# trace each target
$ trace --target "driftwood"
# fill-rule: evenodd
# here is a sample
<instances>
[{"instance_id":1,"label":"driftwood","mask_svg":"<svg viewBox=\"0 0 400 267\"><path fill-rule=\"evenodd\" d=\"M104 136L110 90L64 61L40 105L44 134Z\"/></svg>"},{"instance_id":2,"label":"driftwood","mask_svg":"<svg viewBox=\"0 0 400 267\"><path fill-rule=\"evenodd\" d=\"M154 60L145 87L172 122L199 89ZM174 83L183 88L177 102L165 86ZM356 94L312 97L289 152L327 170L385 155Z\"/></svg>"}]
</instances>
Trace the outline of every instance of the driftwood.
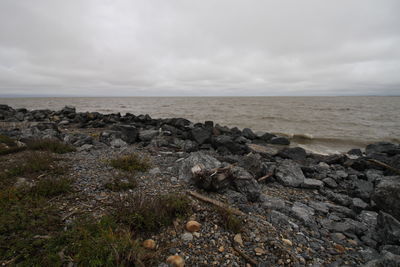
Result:
<instances>
[{"instance_id":1,"label":"driftwood","mask_svg":"<svg viewBox=\"0 0 400 267\"><path fill-rule=\"evenodd\" d=\"M258 180L256 181L260 182L265 180L273 176L273 173L268 173L268 174L262 177L258 178Z\"/></svg>"},{"instance_id":2,"label":"driftwood","mask_svg":"<svg viewBox=\"0 0 400 267\"><path fill-rule=\"evenodd\" d=\"M254 266L258 266L258 262L240 250L237 246L233 246L234 250L241 256L249 263Z\"/></svg>"},{"instance_id":3,"label":"driftwood","mask_svg":"<svg viewBox=\"0 0 400 267\"><path fill-rule=\"evenodd\" d=\"M220 208L227 209L233 214L241 216L245 216L246 214L239 210L235 208L233 208L222 202L214 199L212 199L196 192L192 191L188 191L187 193L192 196L204 202L206 202L214 205Z\"/></svg>"},{"instance_id":4,"label":"driftwood","mask_svg":"<svg viewBox=\"0 0 400 267\"><path fill-rule=\"evenodd\" d=\"M373 159L368 159L368 161L378 166L383 167L398 174L400 174L400 170L397 169L389 165L377 160Z\"/></svg>"},{"instance_id":5,"label":"driftwood","mask_svg":"<svg viewBox=\"0 0 400 267\"><path fill-rule=\"evenodd\" d=\"M233 177L232 174L231 169L233 165L230 165L226 167L222 168L207 169L201 164L196 164L191 170L195 184L199 187L207 191L213 191L217 192L229 186L230 181Z\"/></svg>"}]
</instances>

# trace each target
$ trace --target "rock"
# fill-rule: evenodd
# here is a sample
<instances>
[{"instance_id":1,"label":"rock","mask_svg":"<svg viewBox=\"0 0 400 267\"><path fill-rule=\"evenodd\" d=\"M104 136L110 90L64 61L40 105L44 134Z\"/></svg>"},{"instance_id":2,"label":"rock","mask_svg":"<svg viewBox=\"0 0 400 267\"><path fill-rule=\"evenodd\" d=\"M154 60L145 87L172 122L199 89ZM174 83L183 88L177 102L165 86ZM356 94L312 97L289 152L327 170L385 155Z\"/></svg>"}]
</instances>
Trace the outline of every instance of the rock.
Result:
<instances>
[{"instance_id":1,"label":"rock","mask_svg":"<svg viewBox=\"0 0 400 267\"><path fill-rule=\"evenodd\" d=\"M388 142L377 142L379 143L371 144L367 145L366 150L366 152L367 156L368 156L375 153L384 153L394 155L392 154L397 154L396 151L399 150L399 146Z\"/></svg>"},{"instance_id":2,"label":"rock","mask_svg":"<svg viewBox=\"0 0 400 267\"><path fill-rule=\"evenodd\" d=\"M248 149L253 152L256 153L258 153L264 156L265 155L269 155L273 156L277 154L279 150L279 149L274 146L270 146L254 144L247 144Z\"/></svg>"},{"instance_id":3,"label":"rock","mask_svg":"<svg viewBox=\"0 0 400 267\"><path fill-rule=\"evenodd\" d=\"M257 136L252 130L248 128L244 128L242 131L242 135L246 138L252 140L257 138Z\"/></svg>"},{"instance_id":4,"label":"rock","mask_svg":"<svg viewBox=\"0 0 400 267\"><path fill-rule=\"evenodd\" d=\"M190 232L196 232L200 230L201 226L201 224L199 222L195 221L190 221L188 222L187 222L186 226L186 230Z\"/></svg>"},{"instance_id":5,"label":"rock","mask_svg":"<svg viewBox=\"0 0 400 267\"><path fill-rule=\"evenodd\" d=\"M343 206L350 206L352 202L352 198L347 195L336 193L335 193L331 191L326 191L326 195L330 200Z\"/></svg>"},{"instance_id":6,"label":"rock","mask_svg":"<svg viewBox=\"0 0 400 267\"><path fill-rule=\"evenodd\" d=\"M305 177L299 165L296 163L290 160L284 160L279 164L275 173L275 175L278 181L284 185L287 186L293 187L297 187L301 186L304 182Z\"/></svg>"},{"instance_id":7,"label":"rock","mask_svg":"<svg viewBox=\"0 0 400 267\"><path fill-rule=\"evenodd\" d=\"M303 148L299 147L295 147L293 148L285 148L280 151L279 150L278 156L282 157L283 158L290 159L298 161L304 161L307 155L306 151Z\"/></svg>"},{"instance_id":8,"label":"rock","mask_svg":"<svg viewBox=\"0 0 400 267\"><path fill-rule=\"evenodd\" d=\"M380 258L372 260L361 266L364 267L396 267L400 266L400 256L398 255L396 255L390 252L386 252L382 253Z\"/></svg>"},{"instance_id":9,"label":"rock","mask_svg":"<svg viewBox=\"0 0 400 267\"><path fill-rule=\"evenodd\" d=\"M314 221L313 216L315 213L314 209L304 204L299 202L295 202L292 207L291 209L291 213L293 216L307 225L309 225L313 223Z\"/></svg>"},{"instance_id":10,"label":"rock","mask_svg":"<svg viewBox=\"0 0 400 267\"><path fill-rule=\"evenodd\" d=\"M149 174L154 175L161 174L161 171L159 167L154 167L156 168L153 168L149 170Z\"/></svg>"},{"instance_id":11,"label":"rock","mask_svg":"<svg viewBox=\"0 0 400 267\"><path fill-rule=\"evenodd\" d=\"M61 113L65 115L67 114L76 113L76 108L71 106L65 106L61 111Z\"/></svg>"},{"instance_id":12,"label":"rock","mask_svg":"<svg viewBox=\"0 0 400 267\"><path fill-rule=\"evenodd\" d=\"M166 262L174 267L184 267L185 263L184 259L181 257L177 255L172 255L174 256L169 256L166 261Z\"/></svg>"},{"instance_id":13,"label":"rock","mask_svg":"<svg viewBox=\"0 0 400 267\"><path fill-rule=\"evenodd\" d=\"M234 166L231 170L233 178L232 182L236 190L237 191L245 195L246 195L247 199L252 202L258 201L261 193L261 187L251 174L244 169L240 167Z\"/></svg>"},{"instance_id":14,"label":"rock","mask_svg":"<svg viewBox=\"0 0 400 267\"><path fill-rule=\"evenodd\" d=\"M150 141L159 134L159 131L157 130L140 130L138 136L139 140L144 142L148 142Z\"/></svg>"},{"instance_id":15,"label":"rock","mask_svg":"<svg viewBox=\"0 0 400 267\"><path fill-rule=\"evenodd\" d=\"M303 184L302 182L301 187L305 188L314 189L319 189L323 187L323 182L319 180L315 179L313 179L305 178Z\"/></svg>"},{"instance_id":16,"label":"rock","mask_svg":"<svg viewBox=\"0 0 400 267\"><path fill-rule=\"evenodd\" d=\"M245 169L249 172L256 178L262 177L266 172L266 168L263 163L262 160L261 156L259 154L249 153L250 154L244 156L239 159L239 166Z\"/></svg>"},{"instance_id":17,"label":"rock","mask_svg":"<svg viewBox=\"0 0 400 267\"><path fill-rule=\"evenodd\" d=\"M324 202L310 201L309 204L309 206L315 210L325 214L329 212L329 206L325 203Z\"/></svg>"},{"instance_id":18,"label":"rock","mask_svg":"<svg viewBox=\"0 0 400 267\"><path fill-rule=\"evenodd\" d=\"M272 137L270 141L269 142L270 144L285 145L289 145L290 143L289 139L285 137Z\"/></svg>"},{"instance_id":19,"label":"rock","mask_svg":"<svg viewBox=\"0 0 400 267\"><path fill-rule=\"evenodd\" d=\"M234 242L242 247L244 247L243 240L241 234L236 234L234 237Z\"/></svg>"},{"instance_id":20,"label":"rock","mask_svg":"<svg viewBox=\"0 0 400 267\"><path fill-rule=\"evenodd\" d=\"M378 208L390 214L396 218L396 219L400 220L400 209L398 205L400 202L400 176L390 176L388 177L384 177L377 185L373 194L372 198L376 204Z\"/></svg>"},{"instance_id":21,"label":"rock","mask_svg":"<svg viewBox=\"0 0 400 267\"><path fill-rule=\"evenodd\" d=\"M378 213L377 213L373 211L368 211L364 210L357 216L357 220L358 220L368 226L369 229L375 229L377 223L377 219Z\"/></svg>"},{"instance_id":22,"label":"rock","mask_svg":"<svg viewBox=\"0 0 400 267\"><path fill-rule=\"evenodd\" d=\"M85 144L77 148L77 151L90 151L94 146L90 144Z\"/></svg>"},{"instance_id":23,"label":"rock","mask_svg":"<svg viewBox=\"0 0 400 267\"><path fill-rule=\"evenodd\" d=\"M272 138L276 137L276 135L269 133L263 133L259 135L258 135L260 139L262 139L264 141L269 142Z\"/></svg>"},{"instance_id":24,"label":"rock","mask_svg":"<svg viewBox=\"0 0 400 267\"><path fill-rule=\"evenodd\" d=\"M282 242L286 245L291 247L292 246L293 246L292 240L291 242L289 239L282 238Z\"/></svg>"},{"instance_id":25,"label":"rock","mask_svg":"<svg viewBox=\"0 0 400 267\"><path fill-rule=\"evenodd\" d=\"M328 178L324 178L322 181L324 182L324 184L331 188L337 188L338 186L338 185L335 180L329 177L326 177Z\"/></svg>"},{"instance_id":26,"label":"rock","mask_svg":"<svg viewBox=\"0 0 400 267\"><path fill-rule=\"evenodd\" d=\"M397 220L392 216L391 215L381 211L378 215L377 220L377 229L378 235L382 244L400 245L400 222Z\"/></svg>"},{"instance_id":27,"label":"rock","mask_svg":"<svg viewBox=\"0 0 400 267\"><path fill-rule=\"evenodd\" d=\"M268 196L262 195L262 200L261 198L262 204L261 202L262 207L266 209L277 210L284 210L286 206L285 203L286 202L282 199Z\"/></svg>"},{"instance_id":28,"label":"rock","mask_svg":"<svg viewBox=\"0 0 400 267\"><path fill-rule=\"evenodd\" d=\"M210 143L211 139L211 133L210 129L205 128L201 127L196 127L191 130L191 134L194 141L195 141L199 144Z\"/></svg>"},{"instance_id":29,"label":"rock","mask_svg":"<svg viewBox=\"0 0 400 267\"><path fill-rule=\"evenodd\" d=\"M385 251L398 255L400 255L400 246L390 245L385 245L380 248L380 249L383 253Z\"/></svg>"},{"instance_id":30,"label":"rock","mask_svg":"<svg viewBox=\"0 0 400 267\"><path fill-rule=\"evenodd\" d=\"M110 143L111 146L115 148L119 148L126 147L127 145L127 143L121 139L117 138L118 139L113 139Z\"/></svg>"},{"instance_id":31,"label":"rock","mask_svg":"<svg viewBox=\"0 0 400 267\"><path fill-rule=\"evenodd\" d=\"M365 180L359 179L358 180L357 178L352 180L352 184L354 188L353 191L353 195L357 196L367 201L370 199L372 194L374 190L373 184L370 182Z\"/></svg>"},{"instance_id":32,"label":"rock","mask_svg":"<svg viewBox=\"0 0 400 267\"><path fill-rule=\"evenodd\" d=\"M362 200L363 199L357 198L353 198L352 201L351 207L354 211L358 213L362 211L363 210L365 210L368 206L369 205Z\"/></svg>"},{"instance_id":33,"label":"rock","mask_svg":"<svg viewBox=\"0 0 400 267\"><path fill-rule=\"evenodd\" d=\"M363 155L361 150L359 149L352 149L347 152L348 155L361 157Z\"/></svg>"},{"instance_id":34,"label":"rock","mask_svg":"<svg viewBox=\"0 0 400 267\"><path fill-rule=\"evenodd\" d=\"M260 256L265 254L266 253L264 249L258 247L257 246L254 250L257 256Z\"/></svg>"},{"instance_id":35,"label":"rock","mask_svg":"<svg viewBox=\"0 0 400 267\"><path fill-rule=\"evenodd\" d=\"M181 240L188 241L192 241L193 239L193 234L188 232L184 232L186 233L182 234L181 238L183 239Z\"/></svg>"},{"instance_id":36,"label":"rock","mask_svg":"<svg viewBox=\"0 0 400 267\"><path fill-rule=\"evenodd\" d=\"M219 252L221 253L225 251L225 248L222 246L221 245L218 249Z\"/></svg>"},{"instance_id":37,"label":"rock","mask_svg":"<svg viewBox=\"0 0 400 267\"><path fill-rule=\"evenodd\" d=\"M192 152L189 157L183 160L179 169L179 178L183 180L189 181L192 177L192 173L191 169L196 165L201 164L206 169L212 169L221 167L221 162L218 161L218 160L202 151L197 151L199 152Z\"/></svg>"},{"instance_id":38,"label":"rock","mask_svg":"<svg viewBox=\"0 0 400 267\"><path fill-rule=\"evenodd\" d=\"M121 133L121 139L129 144L135 143L137 141L139 133L138 129L134 126L130 125L114 125L110 130L122 132Z\"/></svg>"},{"instance_id":39,"label":"rock","mask_svg":"<svg viewBox=\"0 0 400 267\"><path fill-rule=\"evenodd\" d=\"M213 145L217 150L226 149L231 153L236 154L242 155L249 151L246 145L242 145L235 142L234 143L233 137L226 135L219 135L213 139Z\"/></svg>"},{"instance_id":40,"label":"rock","mask_svg":"<svg viewBox=\"0 0 400 267\"><path fill-rule=\"evenodd\" d=\"M156 247L156 242L152 239L148 239L143 242L143 247L147 249L154 250Z\"/></svg>"}]
</instances>

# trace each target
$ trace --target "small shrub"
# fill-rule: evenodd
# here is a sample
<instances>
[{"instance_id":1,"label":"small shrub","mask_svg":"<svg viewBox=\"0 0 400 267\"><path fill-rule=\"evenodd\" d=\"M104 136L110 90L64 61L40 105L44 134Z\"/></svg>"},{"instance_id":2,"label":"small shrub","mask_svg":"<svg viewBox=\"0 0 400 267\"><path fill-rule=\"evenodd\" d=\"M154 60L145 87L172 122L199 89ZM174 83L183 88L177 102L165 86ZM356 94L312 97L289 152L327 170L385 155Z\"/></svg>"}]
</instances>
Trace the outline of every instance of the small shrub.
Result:
<instances>
[{"instance_id":1,"label":"small shrub","mask_svg":"<svg viewBox=\"0 0 400 267\"><path fill-rule=\"evenodd\" d=\"M227 208L217 208L216 210L219 215L221 219L221 221L220 221L222 225L225 229L234 233L240 233L243 227L243 220L239 217L234 214Z\"/></svg>"},{"instance_id":2,"label":"small shrub","mask_svg":"<svg viewBox=\"0 0 400 267\"><path fill-rule=\"evenodd\" d=\"M76 151L76 150L73 146L66 144L54 139L38 139L27 142L27 145L28 149L32 150L47 151L59 154L62 154Z\"/></svg>"},{"instance_id":3,"label":"small shrub","mask_svg":"<svg viewBox=\"0 0 400 267\"><path fill-rule=\"evenodd\" d=\"M60 178L52 177L48 177L50 178L45 178L38 181L30 190L29 194L30 194L37 197L46 197L48 198L67 193L71 191L72 191L72 180L64 177Z\"/></svg>"},{"instance_id":4,"label":"small shrub","mask_svg":"<svg viewBox=\"0 0 400 267\"><path fill-rule=\"evenodd\" d=\"M0 135L0 143L4 144L10 147L16 146L15 140L9 137L4 135Z\"/></svg>"},{"instance_id":5,"label":"small shrub","mask_svg":"<svg viewBox=\"0 0 400 267\"><path fill-rule=\"evenodd\" d=\"M119 169L130 172L142 171L143 172L148 170L151 166L150 162L148 158L141 157L137 154L136 153L132 153L132 154L122 156L117 158L110 161L111 166L117 169Z\"/></svg>"},{"instance_id":6,"label":"small shrub","mask_svg":"<svg viewBox=\"0 0 400 267\"><path fill-rule=\"evenodd\" d=\"M118 177L115 177L109 182L105 184L105 188L110 190L113 191L123 191L136 188L137 186L137 181L132 177L116 176Z\"/></svg>"},{"instance_id":7,"label":"small shrub","mask_svg":"<svg viewBox=\"0 0 400 267\"><path fill-rule=\"evenodd\" d=\"M25 147L18 147L14 139L4 135L0 135L0 155L6 155L22 151L26 149Z\"/></svg>"},{"instance_id":8,"label":"small shrub","mask_svg":"<svg viewBox=\"0 0 400 267\"><path fill-rule=\"evenodd\" d=\"M192 209L191 208L190 199L184 195L169 195L158 197L147 197L137 194L139 195L130 196L116 205L113 214L118 222L129 226L132 231L136 233L143 232L156 232L163 226L168 226L177 218L183 218L189 215Z\"/></svg>"}]
</instances>

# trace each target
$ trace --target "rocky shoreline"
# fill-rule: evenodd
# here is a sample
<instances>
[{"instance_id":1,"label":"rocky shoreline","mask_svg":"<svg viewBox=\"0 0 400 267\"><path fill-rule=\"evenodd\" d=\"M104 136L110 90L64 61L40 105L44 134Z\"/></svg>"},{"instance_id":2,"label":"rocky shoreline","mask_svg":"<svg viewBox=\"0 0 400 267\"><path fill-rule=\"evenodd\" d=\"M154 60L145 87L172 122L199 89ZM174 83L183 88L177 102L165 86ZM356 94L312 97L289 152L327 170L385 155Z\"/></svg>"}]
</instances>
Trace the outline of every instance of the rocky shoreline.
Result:
<instances>
[{"instance_id":1,"label":"rocky shoreline","mask_svg":"<svg viewBox=\"0 0 400 267\"><path fill-rule=\"evenodd\" d=\"M213 208L194 197L195 209L190 219L201 223L201 229L194 233L188 232L178 225L152 236L157 244L168 244L169 249L161 253L157 266L165 266L165 258L170 255L179 255L186 262L186 266L243 266L247 264L263 266L400 266L400 160L400 145L384 142L368 145L365 150L353 149L346 154L324 155L312 154L299 147L289 147L290 142L287 138L269 133L255 133L250 129L227 128L209 121L202 123L193 123L183 118L153 119L149 115L84 113L77 113L75 108L66 106L61 111L14 109L6 105L0 105L0 135L7 136L18 142L22 146L30 139L56 139L75 147L77 151L64 154L62 158L71 165L68 175L74 179L75 196L70 199L60 199L60 210L67 223L77 215L86 212L100 217L108 203L118 195L139 193L158 195L168 192L197 192L211 199L217 200L243 212L244 226L240 233L233 233L217 225ZM135 152L149 156L153 167L148 171L138 174L138 187L123 193L111 191L105 186L116 171L104 163L109 157ZM242 253L235 250L236 244Z\"/></svg>"}]
</instances>

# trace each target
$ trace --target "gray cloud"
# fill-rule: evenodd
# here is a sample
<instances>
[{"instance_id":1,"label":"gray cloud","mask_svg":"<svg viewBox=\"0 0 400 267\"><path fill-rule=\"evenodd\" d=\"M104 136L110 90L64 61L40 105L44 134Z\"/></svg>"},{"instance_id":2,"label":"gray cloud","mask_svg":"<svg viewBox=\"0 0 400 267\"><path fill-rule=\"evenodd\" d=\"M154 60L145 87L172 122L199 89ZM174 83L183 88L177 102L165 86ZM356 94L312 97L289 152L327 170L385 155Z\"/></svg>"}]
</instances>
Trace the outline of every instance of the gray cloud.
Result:
<instances>
[{"instance_id":1,"label":"gray cloud","mask_svg":"<svg viewBox=\"0 0 400 267\"><path fill-rule=\"evenodd\" d=\"M367 0L325 1L315 0L293 1L288 0L264 1L254 0L246 1L218 0L191 1L179 0L166 1L98 0L40 0L36 1L14 0L1 0L0 5L0 95L193 95L296 95L399 94L400 76L400 2L396 0Z\"/></svg>"}]
</instances>

